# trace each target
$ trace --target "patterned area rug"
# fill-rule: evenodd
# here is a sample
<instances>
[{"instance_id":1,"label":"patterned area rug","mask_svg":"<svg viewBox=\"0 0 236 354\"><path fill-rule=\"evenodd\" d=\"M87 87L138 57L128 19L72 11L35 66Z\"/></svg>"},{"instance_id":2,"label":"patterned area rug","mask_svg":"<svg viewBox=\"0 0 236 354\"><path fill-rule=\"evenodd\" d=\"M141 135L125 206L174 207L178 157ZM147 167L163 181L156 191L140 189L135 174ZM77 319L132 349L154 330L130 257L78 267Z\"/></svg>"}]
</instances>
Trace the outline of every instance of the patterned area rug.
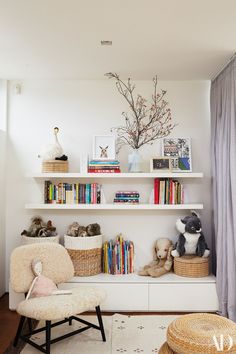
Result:
<instances>
[{"instance_id":1,"label":"patterned area rug","mask_svg":"<svg viewBox=\"0 0 236 354\"><path fill-rule=\"evenodd\" d=\"M103 316L103 319L107 338L107 342L102 343L100 332L94 329L91 329L52 345L51 350L51 354L122 354L120 353L129 354L147 354L158 353L159 349L166 339L166 331L168 326L177 316L160 316L156 315L136 316L129 316L116 314L112 316ZM71 331L72 328L68 326L68 323L53 329L52 335L52 339L67 332ZM39 352L31 346L26 345L21 354L37 354ZM44 342L44 337L41 333L31 338L40 343ZM80 316L83 318L94 323L98 323L95 316ZM73 330L84 326L74 321L73 324Z\"/></svg>"}]
</instances>

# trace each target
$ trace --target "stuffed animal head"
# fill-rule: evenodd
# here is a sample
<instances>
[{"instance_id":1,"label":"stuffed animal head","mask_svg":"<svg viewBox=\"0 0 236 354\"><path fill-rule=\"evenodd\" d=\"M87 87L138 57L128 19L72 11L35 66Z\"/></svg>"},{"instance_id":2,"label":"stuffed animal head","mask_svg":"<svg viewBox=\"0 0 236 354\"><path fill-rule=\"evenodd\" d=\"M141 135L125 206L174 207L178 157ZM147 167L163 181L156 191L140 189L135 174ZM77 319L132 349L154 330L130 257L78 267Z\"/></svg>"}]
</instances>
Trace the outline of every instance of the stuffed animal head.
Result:
<instances>
[{"instance_id":1,"label":"stuffed animal head","mask_svg":"<svg viewBox=\"0 0 236 354\"><path fill-rule=\"evenodd\" d=\"M154 260L161 259L166 259L170 253L173 247L172 241L167 238L161 238L156 241L154 249Z\"/></svg>"},{"instance_id":2,"label":"stuffed animal head","mask_svg":"<svg viewBox=\"0 0 236 354\"><path fill-rule=\"evenodd\" d=\"M182 219L178 219L176 223L176 227L179 232L183 234L186 232L193 234L200 233L202 229L201 222L199 216L194 212L193 211L191 216L187 216Z\"/></svg>"},{"instance_id":3,"label":"stuffed animal head","mask_svg":"<svg viewBox=\"0 0 236 354\"><path fill-rule=\"evenodd\" d=\"M84 226L79 226L78 231L78 236L82 237L86 237L87 235L86 227Z\"/></svg>"},{"instance_id":4,"label":"stuffed animal head","mask_svg":"<svg viewBox=\"0 0 236 354\"><path fill-rule=\"evenodd\" d=\"M99 224L97 223L92 223L94 224L89 224L86 229L88 236L93 236L102 234L101 233L101 229Z\"/></svg>"},{"instance_id":5,"label":"stuffed animal head","mask_svg":"<svg viewBox=\"0 0 236 354\"><path fill-rule=\"evenodd\" d=\"M77 237L79 232L78 231L80 226L78 222L73 222L69 227L67 231L67 235L70 236Z\"/></svg>"}]
</instances>

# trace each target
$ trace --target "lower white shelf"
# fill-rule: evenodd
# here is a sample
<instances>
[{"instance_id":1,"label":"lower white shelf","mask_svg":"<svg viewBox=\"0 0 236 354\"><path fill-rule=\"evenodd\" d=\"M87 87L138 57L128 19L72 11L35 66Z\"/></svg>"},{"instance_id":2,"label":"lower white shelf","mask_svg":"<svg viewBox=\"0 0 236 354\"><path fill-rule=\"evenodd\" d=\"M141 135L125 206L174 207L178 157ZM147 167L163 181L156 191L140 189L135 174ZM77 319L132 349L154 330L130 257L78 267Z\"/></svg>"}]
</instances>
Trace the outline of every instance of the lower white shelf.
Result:
<instances>
[{"instance_id":1,"label":"lower white shelf","mask_svg":"<svg viewBox=\"0 0 236 354\"><path fill-rule=\"evenodd\" d=\"M61 210L67 210L65 209L72 210L128 210L177 210L181 209L185 210L198 209L203 209L203 204L199 203L185 204L139 204L135 205L125 204L120 205L118 204L53 204L35 203L25 204L25 209L43 209L52 210L56 209Z\"/></svg>"},{"instance_id":2,"label":"lower white shelf","mask_svg":"<svg viewBox=\"0 0 236 354\"><path fill-rule=\"evenodd\" d=\"M113 275L101 274L89 277L74 277L68 283L61 284L60 288L67 289L72 287L87 286L101 287L106 290L107 296L106 300L102 305L102 310L107 311L136 311L175 312L216 312L218 309L218 299L216 291L216 278L212 275L202 278L187 278L178 276L172 273L170 273L158 278L142 277L135 274L125 275Z\"/></svg>"}]
</instances>

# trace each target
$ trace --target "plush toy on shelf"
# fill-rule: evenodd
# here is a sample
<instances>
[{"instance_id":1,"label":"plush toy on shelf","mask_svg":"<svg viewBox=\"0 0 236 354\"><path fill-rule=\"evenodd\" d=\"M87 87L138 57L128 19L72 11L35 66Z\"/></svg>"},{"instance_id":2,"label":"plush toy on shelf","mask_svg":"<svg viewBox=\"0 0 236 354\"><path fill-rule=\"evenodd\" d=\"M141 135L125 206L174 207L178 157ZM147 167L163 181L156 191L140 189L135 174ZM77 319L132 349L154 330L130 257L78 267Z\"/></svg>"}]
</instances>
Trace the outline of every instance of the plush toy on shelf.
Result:
<instances>
[{"instance_id":1,"label":"plush toy on shelf","mask_svg":"<svg viewBox=\"0 0 236 354\"><path fill-rule=\"evenodd\" d=\"M77 237L81 237L94 236L101 235L101 229L100 225L96 223L90 224L87 226L86 227L81 225L77 222L73 222L68 228L67 232L67 236Z\"/></svg>"},{"instance_id":2,"label":"plush toy on shelf","mask_svg":"<svg viewBox=\"0 0 236 354\"><path fill-rule=\"evenodd\" d=\"M34 216L31 220L31 224L28 230L23 230L21 234L22 236L35 237L52 237L57 236L56 227L55 228L52 224L52 221L50 220L46 223L44 222L40 216Z\"/></svg>"},{"instance_id":3,"label":"plush toy on shelf","mask_svg":"<svg viewBox=\"0 0 236 354\"><path fill-rule=\"evenodd\" d=\"M171 270L173 264L173 260L171 254L173 247L172 241L167 238L161 238L156 241L153 254L153 261L149 264L143 267L144 268L137 273L142 276L147 276L158 277L167 273Z\"/></svg>"},{"instance_id":4,"label":"plush toy on shelf","mask_svg":"<svg viewBox=\"0 0 236 354\"><path fill-rule=\"evenodd\" d=\"M63 150L62 147L59 142L57 136L59 132L59 128L55 126L53 131L54 133L54 143L46 146L43 149L42 155L38 155L45 161L50 160L60 160L65 161L69 158L67 156L63 154Z\"/></svg>"},{"instance_id":5,"label":"plush toy on shelf","mask_svg":"<svg viewBox=\"0 0 236 354\"><path fill-rule=\"evenodd\" d=\"M210 253L204 236L202 232L202 227L200 219L198 215L194 212L192 212L191 216L187 216L182 219L178 219L176 223L176 229L180 232L177 243L175 245L175 249L171 253L173 257L180 257L186 255L195 255L201 257L208 257Z\"/></svg>"}]
</instances>

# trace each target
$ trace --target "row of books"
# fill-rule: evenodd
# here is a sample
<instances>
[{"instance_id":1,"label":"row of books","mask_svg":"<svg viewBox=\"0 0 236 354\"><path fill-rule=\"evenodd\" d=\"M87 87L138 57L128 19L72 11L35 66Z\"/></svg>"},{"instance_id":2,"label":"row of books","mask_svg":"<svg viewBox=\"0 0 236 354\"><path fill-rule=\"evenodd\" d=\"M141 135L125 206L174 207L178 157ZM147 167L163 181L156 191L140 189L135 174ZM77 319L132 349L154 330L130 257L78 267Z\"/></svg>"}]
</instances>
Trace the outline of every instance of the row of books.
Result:
<instances>
[{"instance_id":1,"label":"row of books","mask_svg":"<svg viewBox=\"0 0 236 354\"><path fill-rule=\"evenodd\" d=\"M115 240L111 240L104 243L103 246L102 258L103 272L110 274L128 274L134 272L134 245L132 241L127 241L123 239L122 235L118 235Z\"/></svg>"},{"instance_id":2,"label":"row of books","mask_svg":"<svg viewBox=\"0 0 236 354\"><path fill-rule=\"evenodd\" d=\"M140 195L139 192L135 191L119 191L115 193L114 203L125 203L134 204L138 204L139 202Z\"/></svg>"},{"instance_id":3,"label":"row of books","mask_svg":"<svg viewBox=\"0 0 236 354\"><path fill-rule=\"evenodd\" d=\"M119 173L121 172L120 167L120 162L117 160L109 160L105 159L103 160L92 160L89 162L88 171L90 173Z\"/></svg>"},{"instance_id":4,"label":"row of books","mask_svg":"<svg viewBox=\"0 0 236 354\"><path fill-rule=\"evenodd\" d=\"M165 178L166 179L155 178L154 183L154 204L183 204L184 202L184 190L183 186L179 181Z\"/></svg>"},{"instance_id":5,"label":"row of books","mask_svg":"<svg viewBox=\"0 0 236 354\"><path fill-rule=\"evenodd\" d=\"M70 184L72 183L62 183L54 184L50 181L45 181L44 192L44 202L48 204L50 203L63 204L101 204L101 185L97 183L84 184L78 183Z\"/></svg>"}]
</instances>

